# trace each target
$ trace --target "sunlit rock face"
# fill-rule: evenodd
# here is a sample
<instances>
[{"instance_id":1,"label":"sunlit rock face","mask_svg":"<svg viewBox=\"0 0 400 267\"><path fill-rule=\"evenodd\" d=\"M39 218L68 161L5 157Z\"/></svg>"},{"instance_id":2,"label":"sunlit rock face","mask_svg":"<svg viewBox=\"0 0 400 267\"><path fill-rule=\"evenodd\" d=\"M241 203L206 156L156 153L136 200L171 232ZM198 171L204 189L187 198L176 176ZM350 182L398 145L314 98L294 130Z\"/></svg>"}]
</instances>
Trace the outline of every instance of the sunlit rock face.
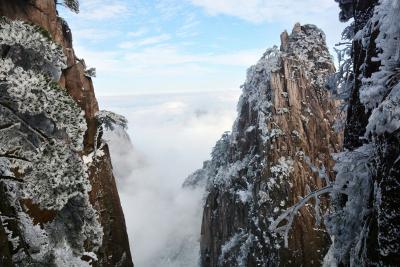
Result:
<instances>
[{"instance_id":1,"label":"sunlit rock face","mask_svg":"<svg viewBox=\"0 0 400 267\"><path fill-rule=\"evenodd\" d=\"M206 183L207 194L204 208L201 232L201 266L320 266L331 242L322 225L315 224L318 219L313 205L304 206L295 218L288 236L288 249L284 245L284 233L278 234L269 230L271 223L289 207L311 192L327 185L334 176L332 171L333 161L330 154L339 150L341 145L341 137L333 128L338 103L331 96L325 88L325 79L334 72L333 62L326 46L324 33L314 25L304 25L296 24L291 34L284 32L281 36L281 47L267 50L257 64L249 68L246 81L242 87L243 92L238 104L238 116L230 133L225 133L217 143L212 153L212 159L204 163L204 167L193 174L187 182L187 186ZM326 207L326 200L322 196L320 200L321 215ZM321 179L317 172L327 173L326 180Z\"/></svg>"},{"instance_id":2,"label":"sunlit rock face","mask_svg":"<svg viewBox=\"0 0 400 267\"><path fill-rule=\"evenodd\" d=\"M78 157L73 158L80 164L84 164L81 170L84 174L82 184L87 187L76 195L83 194L83 200L77 198L75 202L69 199L53 209L46 210L39 201L24 198L19 194L20 182L24 183L24 176L18 177L18 181L7 181L3 179L8 173L1 173L0 192L0 266L11 266L15 265L26 266L28 261L41 267L48 254L48 266L86 266L90 261L92 266L133 266L130 251L124 218L114 177L107 145L100 142L94 142L98 126L95 117L98 107L91 78L87 74L84 61L77 59L72 46L72 34L66 22L58 16L55 0L14 1L0 0L0 16L13 20L18 20L42 27L37 32L43 39L61 46L64 67L52 62L36 66L34 62L44 60L40 53L32 54L30 49L23 49L30 44L19 46L1 46L2 59L10 57L16 65L47 75L67 92L66 99L73 99L75 111L82 116L82 125L81 129L85 129L75 145ZM16 111L15 115L27 120L26 125L22 132L28 132L26 128L38 129L44 134L62 140L65 134L54 129L53 118L47 118L41 114L32 116L28 113L21 114ZM83 229L67 230L76 226L79 221L79 227L86 227L91 224L96 225L97 234L80 245L79 251L72 245L72 251L55 250L47 241L52 240L59 245L65 237L65 243L74 243L70 240L79 239L75 231L79 232ZM0 112L1 124L8 125L9 114L10 110L3 107ZM63 226L58 230L62 239L55 236L48 236L48 228L52 225ZM100 240L101 244L94 254L82 252L91 250L92 240ZM86 206L81 206L86 200L87 207L94 207L93 213L89 214L84 210ZM1 147L9 146L9 139L1 138ZM95 143L99 146L97 156L91 157ZM37 145L36 140L27 135L31 145ZM76 115L70 113L62 117L66 120ZM72 260L67 263L58 259L68 259ZM27 52L31 56L23 56ZM45 55L49 51L42 51ZM57 192L62 195L63 191ZM95 209L97 215L93 214ZM2 171L4 166L0 166ZM40 199L40 194L36 197Z\"/></svg>"}]
</instances>

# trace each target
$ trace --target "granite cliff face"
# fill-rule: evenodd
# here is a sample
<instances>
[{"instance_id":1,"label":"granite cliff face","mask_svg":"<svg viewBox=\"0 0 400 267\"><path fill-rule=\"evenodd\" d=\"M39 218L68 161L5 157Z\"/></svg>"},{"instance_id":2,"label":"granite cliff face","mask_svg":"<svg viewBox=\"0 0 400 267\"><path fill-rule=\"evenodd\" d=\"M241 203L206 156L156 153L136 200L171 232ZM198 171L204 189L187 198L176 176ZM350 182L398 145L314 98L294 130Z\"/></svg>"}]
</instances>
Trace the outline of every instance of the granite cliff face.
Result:
<instances>
[{"instance_id":1,"label":"granite cliff face","mask_svg":"<svg viewBox=\"0 0 400 267\"><path fill-rule=\"evenodd\" d=\"M16 1L0 0L0 16L13 20L20 20L33 25L38 25L48 34L50 39L61 46L66 58L66 66L63 70L57 84L66 89L84 113L87 129L84 137L82 155L86 160L92 152L95 144L99 147L97 155L88 169L91 189L89 193L90 202L99 215L98 219L101 225L103 234L102 242L95 256L91 255L83 260L98 259L91 266L133 266L130 251L124 218L114 177L109 152L107 146L96 139L96 133L99 126L95 116L98 111L98 107L91 78L88 75L84 61L77 58L74 52L72 44L72 34L66 22L58 16L55 0L34 0L30 1L20 0ZM0 196L1 200L0 207L1 220L0 227L0 266L13 266L15 253L22 248L28 255L33 252L29 246L29 242L24 242L29 238L21 228L19 220L23 211L37 227L42 228L48 223L60 217L57 211L45 210L27 199L12 203L7 200L7 196L10 196L10 188L5 181L0 181ZM13 246L11 238L19 239L18 250ZM2 49L3 57L7 55L7 51ZM61 218L68 222L69 217ZM91 244L85 244L88 248ZM84 221L85 217L80 219Z\"/></svg>"},{"instance_id":2,"label":"granite cliff face","mask_svg":"<svg viewBox=\"0 0 400 267\"><path fill-rule=\"evenodd\" d=\"M277 234L269 229L272 222L284 211L310 193L326 185L333 176L332 168L334 163L330 154L340 149L341 137L333 128L337 108L337 104L324 87L326 78L335 71L330 55L326 46L324 33L315 26L296 24L291 34L284 32L281 36L281 47L267 50L259 62L248 70L247 80L242 87L243 92L238 105L238 116L231 133L225 133L213 150L211 160L204 163L204 167L196 172L186 181L186 185L206 183L207 195L204 207L201 235L201 266L319 266L329 247L330 239L323 227L316 224L316 213L312 205L301 208L288 235L288 247L285 249L284 233ZM326 208L326 200L317 197L314 201L320 202L321 212ZM323 172L328 174L323 181L319 176Z\"/></svg>"}]
</instances>

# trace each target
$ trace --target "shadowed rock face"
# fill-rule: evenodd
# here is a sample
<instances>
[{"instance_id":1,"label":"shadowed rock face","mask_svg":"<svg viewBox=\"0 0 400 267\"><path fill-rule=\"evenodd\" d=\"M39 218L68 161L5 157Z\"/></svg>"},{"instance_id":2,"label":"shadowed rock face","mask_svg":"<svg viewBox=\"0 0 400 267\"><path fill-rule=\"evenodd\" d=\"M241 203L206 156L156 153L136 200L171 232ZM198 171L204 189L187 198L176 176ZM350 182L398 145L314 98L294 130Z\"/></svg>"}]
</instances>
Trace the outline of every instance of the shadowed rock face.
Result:
<instances>
[{"instance_id":1,"label":"shadowed rock face","mask_svg":"<svg viewBox=\"0 0 400 267\"><path fill-rule=\"evenodd\" d=\"M341 149L341 137L333 128L337 104L325 89L324 84L325 78L334 72L334 66L326 46L324 33L313 25L304 25L296 24L291 34L284 32L281 36L281 48L267 51L257 64L249 69L246 83L242 86L243 92L238 105L238 117L233 127L232 133L224 135L213 150L212 159L204 164L203 168L190 177L190 183L199 183L194 176L198 175L198 180L206 179L208 193L204 207L201 235L201 266L319 266L330 244L330 240L323 227L315 224L313 201L301 209L293 224L289 237L289 248L284 248L282 238L268 229L272 221L308 193L326 185L310 167L325 168L328 176L333 177L332 168L334 163L329 154ZM326 201L321 197L321 207L323 211Z\"/></svg>"},{"instance_id":2,"label":"shadowed rock face","mask_svg":"<svg viewBox=\"0 0 400 267\"><path fill-rule=\"evenodd\" d=\"M392 23L385 26L385 17L393 16L393 21L398 21L399 12L398 1L358 0L349 1L338 1L342 10L341 14L348 14L343 20L354 19L354 34L358 34L352 40L352 57L355 81L351 91L348 113L344 135L344 147L350 151L355 151L362 146L369 145L373 146L375 155L370 163L372 171L370 193L364 198L368 200L368 207L369 212L363 219L361 223L364 235L353 242L364 242L363 246L355 250L358 254L354 255L353 251L348 251L340 261L343 266L348 266L355 259L369 266L397 266L400 261L400 210L399 206L400 200L399 190L400 172L399 150L400 146L400 132L398 128L388 128L378 131L373 130L365 137L367 130L374 121L373 115L386 108L385 104L393 100L392 95L396 94L400 80L399 69L399 59L397 53L392 53L389 58L385 58L385 49L391 45L399 45L398 37L394 40L384 35L396 33L400 31L398 23L390 32L383 31L384 39L381 35L381 27L390 27ZM365 79L372 78L383 69L392 76L384 85L385 94L374 107L369 107L360 101L360 95L369 87L365 83ZM392 110L384 118L389 122L399 120ZM386 11L381 7L389 5L388 12L395 10L396 13L383 15ZM344 196L339 210L347 205L348 198ZM374 100L375 95L370 95L370 101ZM394 105L399 105L397 100Z\"/></svg>"},{"instance_id":3,"label":"shadowed rock face","mask_svg":"<svg viewBox=\"0 0 400 267\"><path fill-rule=\"evenodd\" d=\"M88 127L84 142L84 153L89 154L93 148L96 129L95 114L98 110L98 104L94 92L92 81L90 77L85 76L85 62L77 59L72 46L72 36L68 26L57 14L55 0L20 0L16 1L0 0L0 16L26 21L40 26L49 32L55 42L61 44L67 57L67 67L63 72L59 82L68 92L84 111ZM93 187L89 197L92 204L100 214L100 219L104 233L103 244L99 252L97 266L133 266L126 229L125 222L113 173L107 146L103 148L105 154L96 161L96 166L91 168L89 178ZM30 203L24 203L29 209L29 214L35 223L44 223L51 219L55 216L47 211L42 211ZM10 266L10 252L4 244L8 243L4 238L4 229L0 227L0 266ZM12 213L13 211L7 210L6 204L0 203L2 215L5 211Z\"/></svg>"}]
</instances>

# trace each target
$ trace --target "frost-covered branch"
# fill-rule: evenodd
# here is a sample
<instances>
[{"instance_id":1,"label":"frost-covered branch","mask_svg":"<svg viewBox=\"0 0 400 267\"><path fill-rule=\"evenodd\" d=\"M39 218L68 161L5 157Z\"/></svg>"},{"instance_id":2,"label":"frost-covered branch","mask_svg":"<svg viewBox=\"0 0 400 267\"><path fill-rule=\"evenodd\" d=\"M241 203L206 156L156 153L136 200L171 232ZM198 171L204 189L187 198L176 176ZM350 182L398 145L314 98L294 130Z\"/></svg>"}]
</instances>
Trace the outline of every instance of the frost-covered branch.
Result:
<instances>
[{"instance_id":1,"label":"frost-covered branch","mask_svg":"<svg viewBox=\"0 0 400 267\"><path fill-rule=\"evenodd\" d=\"M15 176L10 176L0 175L0 181L1 179L6 180L8 180L22 183L23 181L22 179L14 177Z\"/></svg>"},{"instance_id":2,"label":"frost-covered branch","mask_svg":"<svg viewBox=\"0 0 400 267\"><path fill-rule=\"evenodd\" d=\"M10 129L16 126L18 126L21 124L17 123L10 123L6 124L0 126L0 131L5 131Z\"/></svg>"},{"instance_id":3,"label":"frost-covered branch","mask_svg":"<svg viewBox=\"0 0 400 267\"><path fill-rule=\"evenodd\" d=\"M26 158L14 155L8 154L0 154L0 158L6 158L19 160L27 162L31 162L32 161Z\"/></svg>"},{"instance_id":4,"label":"frost-covered branch","mask_svg":"<svg viewBox=\"0 0 400 267\"><path fill-rule=\"evenodd\" d=\"M348 101L350 97L354 82L353 62L351 57L352 47L352 43L345 42L345 43L338 43L334 49L336 53L338 62L338 68L337 72L328 78L326 84L327 87L332 93L336 98L342 101L342 108L344 111L347 107Z\"/></svg>"},{"instance_id":5,"label":"frost-covered branch","mask_svg":"<svg viewBox=\"0 0 400 267\"><path fill-rule=\"evenodd\" d=\"M303 198L297 203L293 206L289 208L270 224L269 230L274 232L283 233L285 247L288 247L288 240L289 232L292 226L295 217L299 210L307 204L313 197L316 201L316 211L318 208L316 219L319 224L319 196L328 193L332 193L333 189L333 185L329 185L323 188L322 188L310 193ZM286 219L287 224L283 226L278 227L280 223Z\"/></svg>"}]
</instances>

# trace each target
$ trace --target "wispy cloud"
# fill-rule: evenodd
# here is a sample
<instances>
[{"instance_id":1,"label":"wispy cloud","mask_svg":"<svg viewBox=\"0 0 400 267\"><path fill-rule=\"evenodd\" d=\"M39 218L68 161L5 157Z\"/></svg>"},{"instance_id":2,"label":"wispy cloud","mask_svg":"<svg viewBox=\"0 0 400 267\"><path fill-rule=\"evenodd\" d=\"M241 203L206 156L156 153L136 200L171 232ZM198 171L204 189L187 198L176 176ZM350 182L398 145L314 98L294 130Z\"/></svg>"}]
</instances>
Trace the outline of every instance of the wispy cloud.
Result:
<instances>
[{"instance_id":1,"label":"wispy cloud","mask_svg":"<svg viewBox=\"0 0 400 267\"><path fill-rule=\"evenodd\" d=\"M219 1L211 0L189 0L195 5L205 9L210 15L217 15L221 14L233 16L249 21L258 23L266 21L274 21L300 20L303 18L315 14L324 14L324 12L337 5L333 0L299 0L295 1L291 0L217 0Z\"/></svg>"},{"instance_id":2,"label":"wispy cloud","mask_svg":"<svg viewBox=\"0 0 400 267\"><path fill-rule=\"evenodd\" d=\"M98 74L94 82L99 93L108 94L110 85L118 92L152 90L156 91L169 90L173 91L227 89L238 88L245 78L247 68L256 62L268 46L279 43L279 33L285 29L290 30L294 22L313 23L322 28L327 34L328 44L332 47L338 40L342 27L337 19L337 4L332 0L158 0L83 0L81 4L81 13L77 15L66 11L60 15L66 18L72 28L77 55L84 58L89 65L97 68Z\"/></svg>"},{"instance_id":3,"label":"wispy cloud","mask_svg":"<svg viewBox=\"0 0 400 267\"><path fill-rule=\"evenodd\" d=\"M83 29L79 29L74 31L74 38L76 38L80 40L99 41L105 40L116 36L121 33L118 31L103 30L94 28L85 28Z\"/></svg>"},{"instance_id":4,"label":"wispy cloud","mask_svg":"<svg viewBox=\"0 0 400 267\"><path fill-rule=\"evenodd\" d=\"M159 13L162 18L162 19L167 20L175 17L180 14L184 13L184 5L182 5L182 1L180 0L160 0L156 1L155 7Z\"/></svg>"},{"instance_id":5,"label":"wispy cloud","mask_svg":"<svg viewBox=\"0 0 400 267\"><path fill-rule=\"evenodd\" d=\"M195 31L196 25L197 27L200 23L201 22L197 19L195 14L193 13L189 13L187 14L186 15L183 24L177 29L176 34L178 36L182 38L193 37L197 35L199 33Z\"/></svg>"},{"instance_id":6,"label":"wispy cloud","mask_svg":"<svg viewBox=\"0 0 400 267\"><path fill-rule=\"evenodd\" d=\"M129 48L145 46L149 46L162 43L171 39L171 36L168 34L160 34L162 35L158 35L149 37L142 39L130 41L126 41L119 44L119 47L122 48L126 49Z\"/></svg>"},{"instance_id":7,"label":"wispy cloud","mask_svg":"<svg viewBox=\"0 0 400 267\"><path fill-rule=\"evenodd\" d=\"M103 20L115 18L120 17L127 14L129 10L128 6L126 2L121 0L87 0L82 2L81 9L81 13L80 17L84 18L88 20Z\"/></svg>"},{"instance_id":8,"label":"wispy cloud","mask_svg":"<svg viewBox=\"0 0 400 267\"><path fill-rule=\"evenodd\" d=\"M142 36L148 32L148 29L144 27L141 28L136 31L130 32L127 33L128 36L134 37L138 37Z\"/></svg>"}]
</instances>

